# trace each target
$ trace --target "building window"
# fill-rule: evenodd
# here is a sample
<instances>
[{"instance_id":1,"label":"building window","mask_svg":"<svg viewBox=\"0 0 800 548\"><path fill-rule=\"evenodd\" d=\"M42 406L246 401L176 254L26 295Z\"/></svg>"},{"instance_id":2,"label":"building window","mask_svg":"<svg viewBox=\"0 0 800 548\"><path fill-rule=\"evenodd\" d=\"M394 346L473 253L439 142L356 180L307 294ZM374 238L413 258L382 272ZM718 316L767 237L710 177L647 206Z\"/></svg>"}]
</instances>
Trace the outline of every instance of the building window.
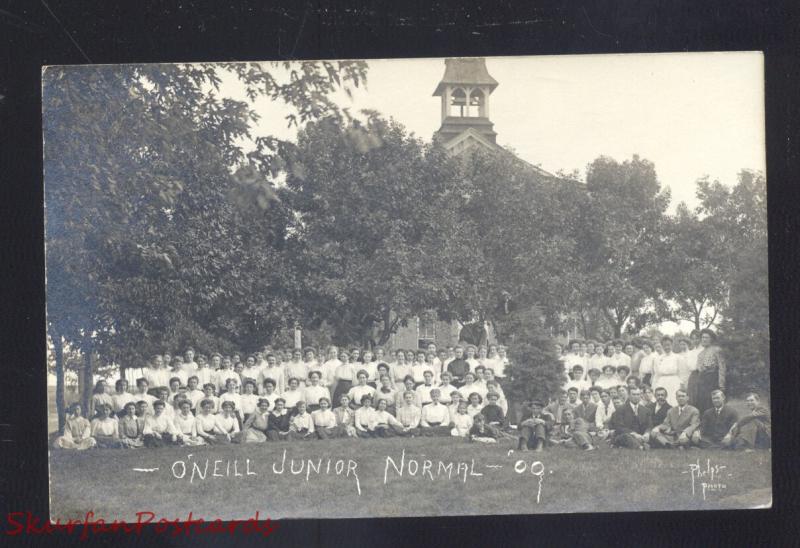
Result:
<instances>
[{"instance_id":1,"label":"building window","mask_svg":"<svg viewBox=\"0 0 800 548\"><path fill-rule=\"evenodd\" d=\"M427 348L428 343L434 342L435 344L436 334L436 323L435 319L427 318L418 318L417 322L418 324L418 348Z\"/></svg>"}]
</instances>

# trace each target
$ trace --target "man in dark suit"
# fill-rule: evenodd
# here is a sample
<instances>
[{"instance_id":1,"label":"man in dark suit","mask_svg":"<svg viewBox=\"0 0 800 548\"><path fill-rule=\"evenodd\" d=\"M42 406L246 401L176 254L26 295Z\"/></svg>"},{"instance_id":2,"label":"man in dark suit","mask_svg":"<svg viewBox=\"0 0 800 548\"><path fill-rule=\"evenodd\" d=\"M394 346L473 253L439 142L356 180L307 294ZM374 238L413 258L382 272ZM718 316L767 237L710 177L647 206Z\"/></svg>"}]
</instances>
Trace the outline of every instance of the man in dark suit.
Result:
<instances>
[{"instance_id":1,"label":"man in dark suit","mask_svg":"<svg viewBox=\"0 0 800 548\"><path fill-rule=\"evenodd\" d=\"M652 420L654 425L659 425L663 423L671 406L667 401L667 393L666 389L660 387L655 390L656 401L649 404L648 405L653 416Z\"/></svg>"},{"instance_id":2,"label":"man in dark suit","mask_svg":"<svg viewBox=\"0 0 800 548\"><path fill-rule=\"evenodd\" d=\"M688 404L688 396L685 390L679 388L676 392L677 405L668 410L667 416L663 422L655 426L650 435L650 442L653 447L672 448L676 447L683 449L689 446L692 436L699 426L700 420L699 410Z\"/></svg>"},{"instance_id":3,"label":"man in dark suit","mask_svg":"<svg viewBox=\"0 0 800 548\"><path fill-rule=\"evenodd\" d=\"M613 413L609 426L613 433L611 437L611 442L614 447L621 447L635 449L649 449L648 441L649 433L652 428L652 417L650 409L640 403L641 393L640 388L632 388L629 392L627 402L621 404Z\"/></svg>"},{"instance_id":4,"label":"man in dark suit","mask_svg":"<svg viewBox=\"0 0 800 548\"><path fill-rule=\"evenodd\" d=\"M694 433L691 439L693 444L701 448L717 448L724 447L730 444L730 440L729 433L731 428L738 420L738 415L735 410L726 405L724 393L720 390L716 390L711 393L712 408L703 412L701 419L700 426Z\"/></svg>"}]
</instances>

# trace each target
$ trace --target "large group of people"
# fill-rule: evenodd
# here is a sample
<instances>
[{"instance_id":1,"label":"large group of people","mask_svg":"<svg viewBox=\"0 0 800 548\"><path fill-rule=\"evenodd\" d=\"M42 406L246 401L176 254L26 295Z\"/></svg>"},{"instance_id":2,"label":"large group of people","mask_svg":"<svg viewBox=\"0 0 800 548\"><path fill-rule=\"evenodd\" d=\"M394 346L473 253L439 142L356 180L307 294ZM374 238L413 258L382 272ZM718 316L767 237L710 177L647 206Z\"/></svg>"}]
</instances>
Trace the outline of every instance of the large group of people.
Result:
<instances>
[{"instance_id":1,"label":"large group of people","mask_svg":"<svg viewBox=\"0 0 800 548\"><path fill-rule=\"evenodd\" d=\"M395 350L329 347L320 360L315 348L278 349L267 346L251 355L202 355L189 348L181 355L153 355L132 388L126 378L117 379L112 388L104 379L96 382L88 410L75 403L70 407L63 434L53 441L56 448L68 449L156 447L179 444L189 446L313 439L448 436L489 443L506 440L524 450L539 450L558 444L592 451L601 441L615 447L724 447L749 449L769 446L770 432L769 415L754 393L747 398L752 413L742 419L724 403L724 364L710 332L698 335L696 344L674 353L668 336L656 344L646 340L598 342L570 341L569 352L560 356L570 374L562 390L549 401L509 402L506 396L509 358L503 345L438 347L431 342L425 349ZM698 409L688 403L704 401L707 390L710 406Z\"/></svg>"}]
</instances>

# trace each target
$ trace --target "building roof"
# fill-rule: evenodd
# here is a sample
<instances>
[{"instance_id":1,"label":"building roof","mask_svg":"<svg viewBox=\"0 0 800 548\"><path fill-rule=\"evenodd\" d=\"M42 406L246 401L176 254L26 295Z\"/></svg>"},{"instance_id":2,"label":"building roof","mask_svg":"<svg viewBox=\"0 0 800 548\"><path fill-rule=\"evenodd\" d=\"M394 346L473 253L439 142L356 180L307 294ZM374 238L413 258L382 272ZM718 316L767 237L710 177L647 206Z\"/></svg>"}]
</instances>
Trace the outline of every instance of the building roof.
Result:
<instances>
[{"instance_id":1,"label":"building roof","mask_svg":"<svg viewBox=\"0 0 800 548\"><path fill-rule=\"evenodd\" d=\"M497 87L498 83L493 77L489 75L486 65L485 58L449 58L444 60L446 66L444 75L433 94L435 96L441 96L444 92L444 87L448 85L482 85L489 86L491 92Z\"/></svg>"}]
</instances>

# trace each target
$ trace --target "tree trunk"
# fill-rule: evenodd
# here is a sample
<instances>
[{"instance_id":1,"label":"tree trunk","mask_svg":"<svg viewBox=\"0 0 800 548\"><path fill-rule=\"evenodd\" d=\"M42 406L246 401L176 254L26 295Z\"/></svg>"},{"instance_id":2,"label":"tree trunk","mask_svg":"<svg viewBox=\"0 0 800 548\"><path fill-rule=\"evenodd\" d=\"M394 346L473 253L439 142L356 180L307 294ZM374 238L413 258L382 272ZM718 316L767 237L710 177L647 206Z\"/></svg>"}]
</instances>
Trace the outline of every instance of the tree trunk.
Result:
<instances>
[{"instance_id":1,"label":"tree trunk","mask_svg":"<svg viewBox=\"0 0 800 548\"><path fill-rule=\"evenodd\" d=\"M93 378L92 358L93 354L93 345L91 339L86 337L83 344L84 364L82 373L83 381L83 388L81 396L81 400L84 413L89 414L91 395L94 383Z\"/></svg>"},{"instance_id":2,"label":"tree trunk","mask_svg":"<svg viewBox=\"0 0 800 548\"><path fill-rule=\"evenodd\" d=\"M66 416L65 403L65 384L64 367L63 340L60 334L56 334L53 338L54 351L55 357L56 391L55 395L58 420L58 426L59 434L63 434L63 430L65 425Z\"/></svg>"}]
</instances>

